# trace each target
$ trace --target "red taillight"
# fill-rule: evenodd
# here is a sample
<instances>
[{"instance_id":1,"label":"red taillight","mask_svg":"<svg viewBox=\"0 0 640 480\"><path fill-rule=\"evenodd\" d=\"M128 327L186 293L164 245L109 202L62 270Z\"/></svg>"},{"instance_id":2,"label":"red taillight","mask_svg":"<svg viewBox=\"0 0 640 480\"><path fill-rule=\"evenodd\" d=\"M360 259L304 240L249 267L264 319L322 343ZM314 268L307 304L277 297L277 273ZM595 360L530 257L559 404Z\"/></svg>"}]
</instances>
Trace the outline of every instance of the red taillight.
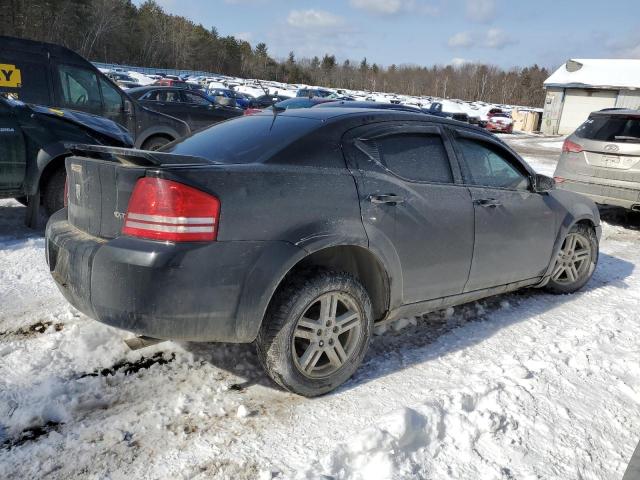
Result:
<instances>
[{"instance_id":1,"label":"red taillight","mask_svg":"<svg viewBox=\"0 0 640 480\"><path fill-rule=\"evenodd\" d=\"M261 112L262 111L261 109L253 108L248 108L244 111L244 115L246 116L256 114Z\"/></svg>"},{"instance_id":2,"label":"red taillight","mask_svg":"<svg viewBox=\"0 0 640 480\"><path fill-rule=\"evenodd\" d=\"M562 151L565 153L579 153L583 151L583 147L582 146L567 139L568 140L565 140L563 144Z\"/></svg>"},{"instance_id":3,"label":"red taillight","mask_svg":"<svg viewBox=\"0 0 640 480\"><path fill-rule=\"evenodd\" d=\"M566 179L562 177L555 176L553 177L556 183L559 184L564 183Z\"/></svg>"},{"instance_id":4,"label":"red taillight","mask_svg":"<svg viewBox=\"0 0 640 480\"><path fill-rule=\"evenodd\" d=\"M180 242L185 241L212 241L217 239L218 224L220 209L220 201L214 196L178 182L157 178L146 177L138 180L136 184L129 202L122 233L130 236L156 240Z\"/></svg>"},{"instance_id":5,"label":"red taillight","mask_svg":"<svg viewBox=\"0 0 640 480\"><path fill-rule=\"evenodd\" d=\"M63 198L63 205L64 207L68 207L68 203L69 181L68 176L69 175L65 176L65 180Z\"/></svg>"}]
</instances>

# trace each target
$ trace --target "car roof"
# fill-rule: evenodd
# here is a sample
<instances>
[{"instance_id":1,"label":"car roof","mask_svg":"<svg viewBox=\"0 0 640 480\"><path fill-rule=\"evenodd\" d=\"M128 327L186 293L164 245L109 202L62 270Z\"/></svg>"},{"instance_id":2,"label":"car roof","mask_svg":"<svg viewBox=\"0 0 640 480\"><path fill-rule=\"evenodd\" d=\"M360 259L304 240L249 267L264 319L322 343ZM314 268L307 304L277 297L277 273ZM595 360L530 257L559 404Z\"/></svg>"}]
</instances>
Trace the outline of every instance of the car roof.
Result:
<instances>
[{"instance_id":1,"label":"car roof","mask_svg":"<svg viewBox=\"0 0 640 480\"><path fill-rule=\"evenodd\" d=\"M599 111L592 112L591 115L618 115L627 116L631 115L640 116L640 110L633 109L617 108L612 108L608 109L603 109Z\"/></svg>"},{"instance_id":2,"label":"car roof","mask_svg":"<svg viewBox=\"0 0 640 480\"><path fill-rule=\"evenodd\" d=\"M183 91L187 90L191 93L203 95L196 90L189 90L188 88L181 85L168 86L166 85L156 85L150 84L152 85L146 85L132 88L127 91L130 93L134 93L147 91L152 90L160 90L160 91L164 90L169 91L178 90Z\"/></svg>"},{"instance_id":3,"label":"car roof","mask_svg":"<svg viewBox=\"0 0 640 480\"><path fill-rule=\"evenodd\" d=\"M403 110L387 109L361 108L345 108L325 107L322 104L308 109L290 109L276 113L271 109L267 109L255 114L258 115L281 116L314 119L326 122L335 121L342 118L362 116L363 120L374 119L378 121L408 120L425 121L467 128L478 132L487 134L486 130L459 121L442 117L432 115L420 111L412 112Z\"/></svg>"},{"instance_id":4,"label":"car roof","mask_svg":"<svg viewBox=\"0 0 640 480\"><path fill-rule=\"evenodd\" d=\"M422 112L419 108L400 104L385 103L370 101L359 101L337 100L333 100L325 106L331 108L359 108L374 109L389 110L406 111L420 113ZM317 106L313 108L321 108Z\"/></svg>"}]
</instances>

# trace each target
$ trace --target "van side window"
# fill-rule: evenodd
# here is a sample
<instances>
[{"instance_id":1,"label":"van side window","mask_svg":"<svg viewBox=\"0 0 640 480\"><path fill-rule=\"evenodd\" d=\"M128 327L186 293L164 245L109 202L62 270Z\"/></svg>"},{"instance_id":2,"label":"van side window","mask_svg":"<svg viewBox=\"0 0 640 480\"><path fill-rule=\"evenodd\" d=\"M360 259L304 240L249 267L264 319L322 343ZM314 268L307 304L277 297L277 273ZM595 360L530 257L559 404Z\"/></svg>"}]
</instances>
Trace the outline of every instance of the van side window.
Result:
<instances>
[{"instance_id":1,"label":"van side window","mask_svg":"<svg viewBox=\"0 0 640 480\"><path fill-rule=\"evenodd\" d=\"M123 107L123 100L121 95L109 82L102 78L100 78L100 83L102 91L105 114L121 114Z\"/></svg>"},{"instance_id":2,"label":"van side window","mask_svg":"<svg viewBox=\"0 0 640 480\"><path fill-rule=\"evenodd\" d=\"M82 68L66 65L58 65L59 77L62 95L63 106L93 113L101 113L102 105L97 77L94 72Z\"/></svg>"}]
</instances>

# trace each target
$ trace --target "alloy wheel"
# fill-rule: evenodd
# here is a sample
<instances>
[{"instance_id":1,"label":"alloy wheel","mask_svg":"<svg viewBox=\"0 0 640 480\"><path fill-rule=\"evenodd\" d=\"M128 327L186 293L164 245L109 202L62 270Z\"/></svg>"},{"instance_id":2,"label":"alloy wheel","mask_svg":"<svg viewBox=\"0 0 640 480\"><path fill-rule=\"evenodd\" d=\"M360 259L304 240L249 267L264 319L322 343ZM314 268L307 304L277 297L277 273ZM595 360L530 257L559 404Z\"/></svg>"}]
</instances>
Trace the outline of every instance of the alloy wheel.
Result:
<instances>
[{"instance_id":1,"label":"alloy wheel","mask_svg":"<svg viewBox=\"0 0 640 480\"><path fill-rule=\"evenodd\" d=\"M358 345L363 332L362 323L362 314L355 301L350 295L340 292L330 292L320 296L310 303L297 321L292 338L292 352L295 366L303 376L316 379L326 377L335 373L352 357Z\"/></svg>"},{"instance_id":2,"label":"alloy wheel","mask_svg":"<svg viewBox=\"0 0 640 480\"><path fill-rule=\"evenodd\" d=\"M567 235L557 257L555 266L551 276L552 280L560 284L570 284L578 281L589 268L591 262L592 256L591 246L589 240L582 233L574 232Z\"/></svg>"}]
</instances>

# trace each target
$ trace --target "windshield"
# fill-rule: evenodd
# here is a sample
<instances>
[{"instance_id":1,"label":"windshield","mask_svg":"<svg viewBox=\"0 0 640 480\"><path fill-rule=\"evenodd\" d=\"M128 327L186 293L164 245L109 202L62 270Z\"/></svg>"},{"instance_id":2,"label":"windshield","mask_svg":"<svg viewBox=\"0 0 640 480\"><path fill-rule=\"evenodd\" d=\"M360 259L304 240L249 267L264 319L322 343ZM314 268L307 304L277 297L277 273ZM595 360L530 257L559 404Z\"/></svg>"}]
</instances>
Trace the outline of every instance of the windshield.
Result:
<instances>
[{"instance_id":1,"label":"windshield","mask_svg":"<svg viewBox=\"0 0 640 480\"><path fill-rule=\"evenodd\" d=\"M640 143L640 116L610 115L594 115L578 128L575 133L578 137L590 140L609 142L623 142Z\"/></svg>"},{"instance_id":2,"label":"windshield","mask_svg":"<svg viewBox=\"0 0 640 480\"><path fill-rule=\"evenodd\" d=\"M284 147L315 129L320 124L319 120L287 116L267 115L251 115L220 123L169 145L164 151L177 154L202 157L216 162L230 164L262 162Z\"/></svg>"}]
</instances>

